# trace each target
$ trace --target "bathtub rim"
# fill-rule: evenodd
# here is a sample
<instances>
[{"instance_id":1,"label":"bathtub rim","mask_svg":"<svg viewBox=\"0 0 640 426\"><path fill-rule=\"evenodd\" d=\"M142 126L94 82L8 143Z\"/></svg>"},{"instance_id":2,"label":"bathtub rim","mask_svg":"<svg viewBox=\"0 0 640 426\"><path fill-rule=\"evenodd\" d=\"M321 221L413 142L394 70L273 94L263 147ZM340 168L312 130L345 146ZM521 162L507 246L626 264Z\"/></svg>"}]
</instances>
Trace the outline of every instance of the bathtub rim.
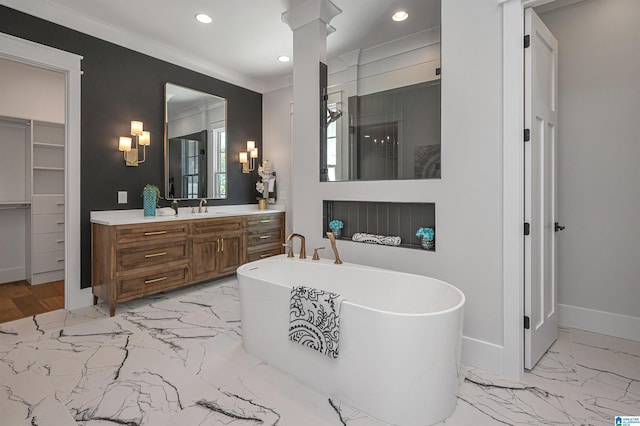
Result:
<instances>
[{"instance_id":1,"label":"bathtub rim","mask_svg":"<svg viewBox=\"0 0 640 426\"><path fill-rule=\"evenodd\" d=\"M415 276L435 281L453 289L460 295L460 301L452 307L434 312L422 313L403 313L384 310L367 306L345 299L342 303L371 311L389 315L408 317L429 317L451 313L463 308L466 302L466 298L463 292L455 286L445 281L432 277L410 273L346 262L341 265L335 265L332 261L325 259L321 259L318 261L312 261L295 258L287 258L286 255L283 254L258 260L241 265L236 272L239 282L239 276L260 280L291 290L291 286L247 275L246 273L251 271L252 265L270 262L279 261L288 261L306 263L311 265L318 264L339 268L345 266L354 269L392 272L395 274Z\"/></svg>"}]
</instances>

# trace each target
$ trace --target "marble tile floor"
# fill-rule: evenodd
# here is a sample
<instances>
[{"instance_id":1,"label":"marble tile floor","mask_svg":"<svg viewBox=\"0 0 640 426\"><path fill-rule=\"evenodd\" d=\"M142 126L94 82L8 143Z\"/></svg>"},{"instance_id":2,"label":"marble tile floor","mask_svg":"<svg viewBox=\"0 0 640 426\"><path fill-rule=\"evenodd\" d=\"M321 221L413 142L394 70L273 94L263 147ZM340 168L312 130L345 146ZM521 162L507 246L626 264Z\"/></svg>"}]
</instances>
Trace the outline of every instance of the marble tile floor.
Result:
<instances>
[{"instance_id":1,"label":"marble tile floor","mask_svg":"<svg viewBox=\"0 0 640 426\"><path fill-rule=\"evenodd\" d=\"M115 317L109 318L103 305L72 311L59 310L0 325L0 424L8 426L36 425L40 426L93 425L241 425L318 426L328 425L371 426L384 424L350 406L319 392L246 353L242 348L239 299L236 280L232 277L119 305ZM512 382L471 367L462 366L460 393L456 410L442 425L613 425L614 415L640 415L640 343L573 329L561 329L559 338L535 369L527 373L521 382Z\"/></svg>"}]
</instances>

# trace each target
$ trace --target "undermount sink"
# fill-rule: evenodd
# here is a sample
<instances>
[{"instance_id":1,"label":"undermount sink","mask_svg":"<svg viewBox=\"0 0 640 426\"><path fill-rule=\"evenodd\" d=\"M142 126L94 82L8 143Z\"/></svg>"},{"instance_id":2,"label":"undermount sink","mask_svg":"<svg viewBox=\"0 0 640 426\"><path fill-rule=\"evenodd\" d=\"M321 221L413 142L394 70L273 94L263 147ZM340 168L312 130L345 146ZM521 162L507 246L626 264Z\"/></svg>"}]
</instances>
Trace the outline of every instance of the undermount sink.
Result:
<instances>
[{"instance_id":1,"label":"undermount sink","mask_svg":"<svg viewBox=\"0 0 640 426\"><path fill-rule=\"evenodd\" d=\"M188 213L188 215L199 217L214 216L227 214L229 214L221 211L197 212L198 211L192 213Z\"/></svg>"}]
</instances>

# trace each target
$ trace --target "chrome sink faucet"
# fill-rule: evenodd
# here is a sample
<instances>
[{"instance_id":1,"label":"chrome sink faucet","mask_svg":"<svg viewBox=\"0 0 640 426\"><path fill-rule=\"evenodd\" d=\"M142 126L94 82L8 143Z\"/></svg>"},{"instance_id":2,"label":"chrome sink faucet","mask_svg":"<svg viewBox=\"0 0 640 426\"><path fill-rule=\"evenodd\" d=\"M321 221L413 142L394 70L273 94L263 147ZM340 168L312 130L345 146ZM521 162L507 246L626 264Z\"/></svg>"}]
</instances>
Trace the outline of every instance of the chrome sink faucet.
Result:
<instances>
[{"instance_id":1,"label":"chrome sink faucet","mask_svg":"<svg viewBox=\"0 0 640 426\"><path fill-rule=\"evenodd\" d=\"M198 209L198 213L202 213L202 207L203 203L206 204L207 204L207 200L203 198L203 199L200 200Z\"/></svg>"},{"instance_id":2,"label":"chrome sink faucet","mask_svg":"<svg viewBox=\"0 0 640 426\"><path fill-rule=\"evenodd\" d=\"M299 259L306 259L305 236L295 233L291 233L286 239L286 241L291 241L295 237L299 237L301 241L301 246Z\"/></svg>"}]
</instances>

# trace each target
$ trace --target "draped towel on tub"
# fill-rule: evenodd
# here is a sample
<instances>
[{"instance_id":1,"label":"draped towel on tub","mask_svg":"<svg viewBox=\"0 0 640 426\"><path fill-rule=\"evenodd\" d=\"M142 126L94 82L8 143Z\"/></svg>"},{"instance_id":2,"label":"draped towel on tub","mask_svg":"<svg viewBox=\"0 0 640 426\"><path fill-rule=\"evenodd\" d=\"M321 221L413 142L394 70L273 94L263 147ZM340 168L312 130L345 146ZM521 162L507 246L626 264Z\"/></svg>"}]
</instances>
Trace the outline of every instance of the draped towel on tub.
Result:
<instances>
[{"instance_id":1,"label":"draped towel on tub","mask_svg":"<svg viewBox=\"0 0 640 426\"><path fill-rule=\"evenodd\" d=\"M339 317L340 307L344 298L337 294L303 286L294 286L291 291L290 304L290 317L289 340L302 344L332 358L338 358L339 328Z\"/></svg>"}]
</instances>

